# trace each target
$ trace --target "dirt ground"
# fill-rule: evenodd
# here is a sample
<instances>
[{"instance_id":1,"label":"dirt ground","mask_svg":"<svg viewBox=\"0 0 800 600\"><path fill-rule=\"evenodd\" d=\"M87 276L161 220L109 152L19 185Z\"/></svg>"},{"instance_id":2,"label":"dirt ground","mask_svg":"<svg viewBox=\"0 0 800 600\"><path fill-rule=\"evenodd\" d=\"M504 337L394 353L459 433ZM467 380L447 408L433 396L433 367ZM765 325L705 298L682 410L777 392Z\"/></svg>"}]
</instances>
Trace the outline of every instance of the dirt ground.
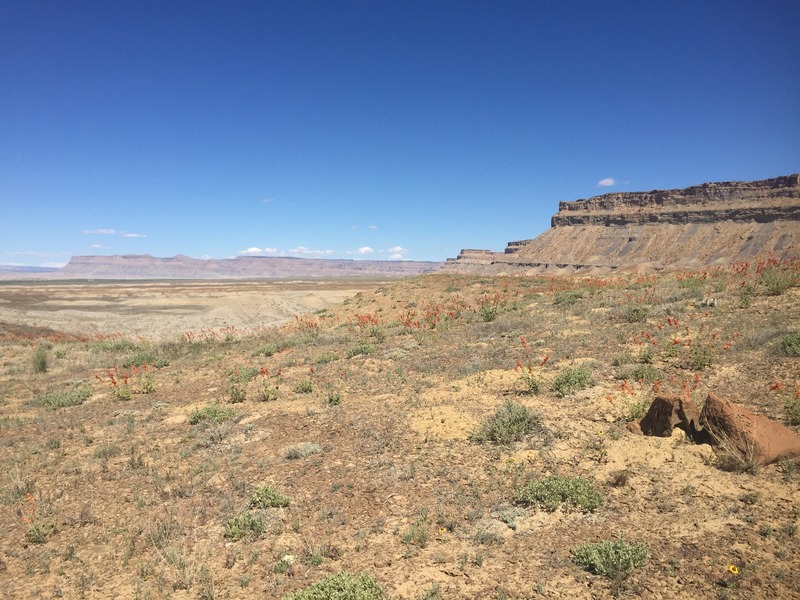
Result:
<instances>
[{"instance_id":1,"label":"dirt ground","mask_svg":"<svg viewBox=\"0 0 800 600\"><path fill-rule=\"evenodd\" d=\"M633 435L625 424L645 410L656 394L675 394L702 402L711 390L798 430L785 409L800 392L800 362L781 345L800 330L800 280L794 264L782 271L790 283L776 295L753 266L690 274L598 278L429 276L388 283L227 283L48 284L0 286L0 583L0 596L7 598L229 599L282 598L336 573L368 574L391 599L666 598L800 598L800 466L795 459L764 466L722 461L710 446L694 443L679 431L668 439ZM588 482L602 500L586 511L521 501L523 488L555 477ZM646 546L647 559L633 569L606 576L576 562L576 548L604 541ZM510 403L535 416L536 425L507 443L481 437L480 430ZM264 485L285 494L289 506L263 507L253 500ZM567 385L579 366L592 374L583 384Z\"/></svg>"},{"instance_id":2,"label":"dirt ground","mask_svg":"<svg viewBox=\"0 0 800 600\"><path fill-rule=\"evenodd\" d=\"M230 327L241 330L253 330L285 323L298 314L315 311L337 303L359 291L372 289L382 284L379 280L362 280L276 281L190 281L120 282L34 282L28 283L0 282L0 322L15 323L86 335L122 332L126 335L160 339L173 337L187 331Z\"/></svg>"}]
</instances>

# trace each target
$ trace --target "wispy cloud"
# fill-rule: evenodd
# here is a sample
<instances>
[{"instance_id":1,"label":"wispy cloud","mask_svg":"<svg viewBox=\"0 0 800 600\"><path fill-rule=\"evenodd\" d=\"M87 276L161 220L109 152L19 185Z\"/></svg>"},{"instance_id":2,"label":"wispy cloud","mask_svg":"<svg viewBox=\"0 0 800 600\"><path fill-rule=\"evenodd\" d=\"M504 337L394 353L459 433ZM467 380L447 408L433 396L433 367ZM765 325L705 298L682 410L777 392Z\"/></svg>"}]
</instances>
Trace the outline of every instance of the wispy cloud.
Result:
<instances>
[{"instance_id":1,"label":"wispy cloud","mask_svg":"<svg viewBox=\"0 0 800 600\"><path fill-rule=\"evenodd\" d=\"M268 197L266 197L262 199L262 203L266 204L270 204L274 202L275 201L274 198Z\"/></svg>"},{"instance_id":2,"label":"wispy cloud","mask_svg":"<svg viewBox=\"0 0 800 600\"><path fill-rule=\"evenodd\" d=\"M303 246L299 246L288 250L288 254L292 255L307 256L328 256L334 253L334 251L329 249L321 250L315 249L311 249L307 247Z\"/></svg>"},{"instance_id":3,"label":"wispy cloud","mask_svg":"<svg viewBox=\"0 0 800 600\"><path fill-rule=\"evenodd\" d=\"M116 235L122 233L114 229L106 228L101 228L99 229L87 229L83 230L83 233L89 235Z\"/></svg>"},{"instance_id":4,"label":"wispy cloud","mask_svg":"<svg viewBox=\"0 0 800 600\"><path fill-rule=\"evenodd\" d=\"M378 228L378 226L376 225L370 225L367 227L371 230L377 230Z\"/></svg>"},{"instance_id":5,"label":"wispy cloud","mask_svg":"<svg viewBox=\"0 0 800 600\"><path fill-rule=\"evenodd\" d=\"M361 254L361 255L374 253L375 251L374 249L368 246L362 246L364 247L359 247L356 252L356 254Z\"/></svg>"},{"instance_id":6,"label":"wispy cloud","mask_svg":"<svg viewBox=\"0 0 800 600\"><path fill-rule=\"evenodd\" d=\"M95 243L89 245L91 246L90 247L94 249L102 249L106 247L103 244Z\"/></svg>"},{"instance_id":7,"label":"wispy cloud","mask_svg":"<svg viewBox=\"0 0 800 600\"><path fill-rule=\"evenodd\" d=\"M609 187L613 186L617 184L617 181L613 178L608 177L602 179L597 182L597 187Z\"/></svg>"},{"instance_id":8,"label":"wispy cloud","mask_svg":"<svg viewBox=\"0 0 800 600\"><path fill-rule=\"evenodd\" d=\"M116 235L125 238L146 238L147 234L142 233L128 232L111 228L99 228L97 229L84 229L83 233L87 235Z\"/></svg>"}]
</instances>

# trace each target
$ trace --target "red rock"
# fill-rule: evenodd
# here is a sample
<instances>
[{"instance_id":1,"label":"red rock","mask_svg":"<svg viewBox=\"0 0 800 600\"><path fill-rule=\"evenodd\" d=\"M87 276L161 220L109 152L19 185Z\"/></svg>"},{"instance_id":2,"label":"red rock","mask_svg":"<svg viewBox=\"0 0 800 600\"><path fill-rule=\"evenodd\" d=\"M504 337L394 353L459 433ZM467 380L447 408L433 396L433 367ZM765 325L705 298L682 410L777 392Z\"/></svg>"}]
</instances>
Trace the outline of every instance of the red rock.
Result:
<instances>
[{"instance_id":1,"label":"red rock","mask_svg":"<svg viewBox=\"0 0 800 600\"><path fill-rule=\"evenodd\" d=\"M642 433L650 436L669 437L675 427L682 429L690 437L694 437L699 428L699 415L697 407L692 399L673 396L658 396L653 401L647 413L638 423Z\"/></svg>"},{"instance_id":2,"label":"red rock","mask_svg":"<svg viewBox=\"0 0 800 600\"><path fill-rule=\"evenodd\" d=\"M700 423L710 436L712 444L729 452L737 452L746 463L753 462L762 465L769 464L783 458L789 458L800 456L800 436L790 429L771 419L756 414L749 410L710 392L700 415Z\"/></svg>"}]
</instances>

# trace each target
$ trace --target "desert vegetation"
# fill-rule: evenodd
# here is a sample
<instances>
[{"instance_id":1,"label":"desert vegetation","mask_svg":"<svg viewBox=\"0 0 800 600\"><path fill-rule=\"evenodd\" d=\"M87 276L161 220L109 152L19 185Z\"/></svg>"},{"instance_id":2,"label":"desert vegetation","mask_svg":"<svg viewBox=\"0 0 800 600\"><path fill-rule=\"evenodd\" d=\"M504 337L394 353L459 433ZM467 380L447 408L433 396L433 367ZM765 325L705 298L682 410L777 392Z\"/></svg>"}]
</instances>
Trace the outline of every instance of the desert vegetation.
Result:
<instances>
[{"instance_id":1,"label":"desert vegetation","mask_svg":"<svg viewBox=\"0 0 800 600\"><path fill-rule=\"evenodd\" d=\"M640 275L503 277L428 275L363 290L335 306L298 315L281 328L180 330L158 337L66 331L0 323L0 521L4 532L0 557L0 593L6 598L398 598L534 598L619 596L753 598L800 596L799 461L787 460L764 466L734 464L681 434L665 438L632 435L625 423L644 414L656 394L691 398L701 405L711 391L798 430L800 423L800 263L771 260L691 272Z\"/></svg>"}]
</instances>

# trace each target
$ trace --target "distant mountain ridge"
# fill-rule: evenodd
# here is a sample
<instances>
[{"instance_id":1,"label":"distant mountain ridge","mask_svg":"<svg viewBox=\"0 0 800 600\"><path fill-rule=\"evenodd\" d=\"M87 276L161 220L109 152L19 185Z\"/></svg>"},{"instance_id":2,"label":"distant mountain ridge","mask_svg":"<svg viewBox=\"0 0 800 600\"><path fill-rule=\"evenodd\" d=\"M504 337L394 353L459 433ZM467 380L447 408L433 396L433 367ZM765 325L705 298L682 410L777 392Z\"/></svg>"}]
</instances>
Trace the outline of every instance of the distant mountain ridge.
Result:
<instances>
[{"instance_id":1,"label":"distant mountain ridge","mask_svg":"<svg viewBox=\"0 0 800 600\"><path fill-rule=\"evenodd\" d=\"M184 255L162 258L145 255L75 256L62 268L46 274L48 279L236 279L259 278L319 278L342 277L404 277L428 273L438 270L442 263L415 261L344 260L283 257L258 257L242 256L230 259L195 259Z\"/></svg>"},{"instance_id":2,"label":"distant mountain ridge","mask_svg":"<svg viewBox=\"0 0 800 600\"><path fill-rule=\"evenodd\" d=\"M534 239L509 242L504 252L469 249L462 250L457 258L448 260L442 269L446 272L483 273L507 272L648 270L697 267L749 260L757 256L784 258L800 258L800 173L760 181L707 183L682 189L611 193L575 201L559 202L559 212L552 217L550 229Z\"/></svg>"}]
</instances>

